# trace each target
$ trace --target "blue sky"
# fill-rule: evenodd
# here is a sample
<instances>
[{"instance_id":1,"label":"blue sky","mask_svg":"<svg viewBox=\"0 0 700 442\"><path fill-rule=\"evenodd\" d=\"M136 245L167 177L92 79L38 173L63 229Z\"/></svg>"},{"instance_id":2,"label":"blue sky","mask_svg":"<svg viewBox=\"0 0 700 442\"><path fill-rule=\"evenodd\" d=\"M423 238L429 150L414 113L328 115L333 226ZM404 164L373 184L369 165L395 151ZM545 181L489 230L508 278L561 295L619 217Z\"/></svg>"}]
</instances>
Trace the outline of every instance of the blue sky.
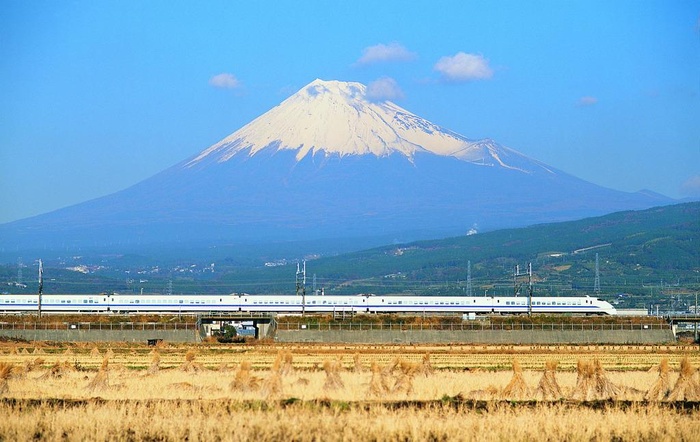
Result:
<instances>
[{"instance_id":1,"label":"blue sky","mask_svg":"<svg viewBox=\"0 0 700 442\"><path fill-rule=\"evenodd\" d=\"M473 139L488 137L557 168L600 185L626 191L649 189L674 197L700 196L700 4L696 1L432 1L332 2L310 1L39 1L1 0L0 5L0 223L39 214L118 191L195 154L259 116L314 79L357 81L370 85L375 96L389 98L421 117Z\"/></svg>"}]
</instances>

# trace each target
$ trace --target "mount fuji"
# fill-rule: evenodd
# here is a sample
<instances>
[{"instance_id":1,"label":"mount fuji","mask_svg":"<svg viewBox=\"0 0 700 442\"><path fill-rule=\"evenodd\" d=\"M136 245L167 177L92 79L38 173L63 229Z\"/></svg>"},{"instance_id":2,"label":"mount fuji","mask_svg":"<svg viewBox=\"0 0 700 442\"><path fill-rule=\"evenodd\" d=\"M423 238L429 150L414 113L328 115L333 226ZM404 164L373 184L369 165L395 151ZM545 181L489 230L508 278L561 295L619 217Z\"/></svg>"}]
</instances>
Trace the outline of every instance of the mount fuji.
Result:
<instances>
[{"instance_id":1,"label":"mount fuji","mask_svg":"<svg viewBox=\"0 0 700 442\"><path fill-rule=\"evenodd\" d=\"M365 86L359 83L315 80L274 108L217 143L190 158L123 191L52 212L0 226L0 248L56 247L187 242L286 241L307 239L394 236L413 239L462 234L472 231L577 219L621 210L640 209L674 202L670 199L650 193L627 193L601 187L572 176L490 140L472 140L434 124L394 104L370 99Z\"/></svg>"}]
</instances>

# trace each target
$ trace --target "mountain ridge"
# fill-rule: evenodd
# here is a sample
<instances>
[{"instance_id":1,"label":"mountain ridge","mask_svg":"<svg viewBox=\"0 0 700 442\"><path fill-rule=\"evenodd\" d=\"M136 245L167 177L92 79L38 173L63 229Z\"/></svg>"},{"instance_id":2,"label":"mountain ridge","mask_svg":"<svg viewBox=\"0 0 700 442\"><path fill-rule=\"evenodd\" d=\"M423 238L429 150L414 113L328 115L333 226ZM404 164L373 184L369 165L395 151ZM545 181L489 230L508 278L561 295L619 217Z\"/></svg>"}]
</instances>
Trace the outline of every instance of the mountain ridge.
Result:
<instances>
[{"instance_id":1,"label":"mountain ridge","mask_svg":"<svg viewBox=\"0 0 700 442\"><path fill-rule=\"evenodd\" d=\"M406 232L425 231L423 238L456 235L475 229L479 231L583 218L621 210L640 209L674 202L668 198L647 193L629 193L603 188L570 175L488 139L474 141L432 123L389 102L373 102L366 99L361 83L314 81L266 113L206 149L153 176L117 193L38 216L0 225L0 248L117 246L124 244L242 241L260 241L401 235Z\"/></svg>"}]
</instances>

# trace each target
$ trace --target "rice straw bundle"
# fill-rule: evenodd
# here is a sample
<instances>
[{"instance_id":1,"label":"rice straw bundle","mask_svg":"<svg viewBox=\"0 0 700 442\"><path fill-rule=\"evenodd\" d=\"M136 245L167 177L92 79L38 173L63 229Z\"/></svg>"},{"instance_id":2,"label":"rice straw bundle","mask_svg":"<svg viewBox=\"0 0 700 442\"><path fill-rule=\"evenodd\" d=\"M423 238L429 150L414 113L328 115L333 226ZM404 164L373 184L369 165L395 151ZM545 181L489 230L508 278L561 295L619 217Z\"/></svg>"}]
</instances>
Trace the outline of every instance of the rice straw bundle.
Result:
<instances>
[{"instance_id":1,"label":"rice straw bundle","mask_svg":"<svg viewBox=\"0 0 700 442\"><path fill-rule=\"evenodd\" d=\"M531 396L530 389L524 379L522 369L518 360L514 359L512 364L513 370L513 376L510 382L502 391L502 396L504 399L515 400L523 400L528 398Z\"/></svg>"},{"instance_id":2,"label":"rice straw bundle","mask_svg":"<svg viewBox=\"0 0 700 442\"><path fill-rule=\"evenodd\" d=\"M109 359L105 357L99 370L97 374L93 380L87 385L86 389L91 392L108 390L110 388L109 381Z\"/></svg>"},{"instance_id":3,"label":"rice straw bundle","mask_svg":"<svg viewBox=\"0 0 700 442\"><path fill-rule=\"evenodd\" d=\"M339 361L335 361L325 360L323 364L323 368L326 374L326 378L323 386L324 390L333 390L340 389L344 388L344 383L340 377L341 366Z\"/></svg>"},{"instance_id":4,"label":"rice straw bundle","mask_svg":"<svg viewBox=\"0 0 700 442\"><path fill-rule=\"evenodd\" d=\"M152 351L152 358L151 363L147 371L147 375L152 375L158 373L160 369L159 365L161 360L160 354L156 351Z\"/></svg>"},{"instance_id":5,"label":"rice straw bundle","mask_svg":"<svg viewBox=\"0 0 700 442\"><path fill-rule=\"evenodd\" d=\"M195 373L203 370L203 366L195 361L196 355L194 350L189 349L185 356L185 362L180 366L180 370L186 372L191 373Z\"/></svg>"},{"instance_id":6,"label":"rice straw bundle","mask_svg":"<svg viewBox=\"0 0 700 442\"><path fill-rule=\"evenodd\" d=\"M670 368L667 358L662 358L658 367L659 376L655 382L647 392L644 399L648 401L659 401L668 397L672 390L670 380Z\"/></svg>"},{"instance_id":7,"label":"rice straw bundle","mask_svg":"<svg viewBox=\"0 0 700 442\"><path fill-rule=\"evenodd\" d=\"M535 392L535 398L539 400L560 400L563 396L562 391L556 379L556 370L559 362L555 360L546 361L545 369Z\"/></svg>"},{"instance_id":8,"label":"rice straw bundle","mask_svg":"<svg viewBox=\"0 0 700 442\"><path fill-rule=\"evenodd\" d=\"M695 370L686 356L682 361L681 359L679 376L674 387L668 396L668 400L675 401L679 401L698 400L700 397L700 386L694 378Z\"/></svg>"},{"instance_id":9,"label":"rice straw bundle","mask_svg":"<svg viewBox=\"0 0 700 442\"><path fill-rule=\"evenodd\" d=\"M594 400L596 398L595 391L595 383L593 379L595 371L594 366L588 361L578 360L577 365L577 376L576 385L571 395L571 399L575 400L586 401Z\"/></svg>"},{"instance_id":10,"label":"rice straw bundle","mask_svg":"<svg viewBox=\"0 0 700 442\"><path fill-rule=\"evenodd\" d=\"M615 399L621 392L621 388L612 383L608 377L606 372L598 359L594 359L594 375L595 391L596 395L595 399L600 400Z\"/></svg>"},{"instance_id":11,"label":"rice straw bundle","mask_svg":"<svg viewBox=\"0 0 700 442\"><path fill-rule=\"evenodd\" d=\"M0 395L6 394L9 390L9 380L12 375L13 367L11 363L0 362Z\"/></svg>"},{"instance_id":12,"label":"rice straw bundle","mask_svg":"<svg viewBox=\"0 0 700 442\"><path fill-rule=\"evenodd\" d=\"M259 379L256 377L251 375L251 363L248 361L242 361L234 378L230 385L230 389L233 391L247 392L257 390L259 387Z\"/></svg>"}]
</instances>

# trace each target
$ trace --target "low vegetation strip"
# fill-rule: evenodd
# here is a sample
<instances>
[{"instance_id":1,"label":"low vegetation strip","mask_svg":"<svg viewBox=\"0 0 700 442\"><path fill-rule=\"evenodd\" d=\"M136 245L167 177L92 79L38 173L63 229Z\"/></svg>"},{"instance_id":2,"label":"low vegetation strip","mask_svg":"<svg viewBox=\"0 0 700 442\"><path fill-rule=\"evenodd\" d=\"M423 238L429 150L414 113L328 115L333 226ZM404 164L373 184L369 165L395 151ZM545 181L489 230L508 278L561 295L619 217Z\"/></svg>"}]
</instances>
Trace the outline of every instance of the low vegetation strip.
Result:
<instances>
[{"instance_id":1,"label":"low vegetation strip","mask_svg":"<svg viewBox=\"0 0 700 442\"><path fill-rule=\"evenodd\" d=\"M330 410L338 412L350 412L354 410L370 411L379 409L392 411L403 410L450 409L463 412L476 411L484 413L495 412L510 408L540 409L546 406L555 406L561 409L577 410L581 409L604 410L626 410L639 408L641 402L637 401L611 399L583 401L560 399L548 401L536 400L526 400L518 401L510 399L498 400L482 400L468 399L459 395L453 397L447 396L434 400L388 400L336 401L325 399L302 400L297 398L287 398L276 400L226 400L178 399L118 400L109 400L98 397L84 399L62 398L30 399L0 398L0 408L7 410L22 410L37 409L54 411L71 408L85 408L93 406L107 406L119 403L136 407L153 408L157 406L169 405L174 409L185 407L192 409L198 407L203 411L219 406L229 413L245 411L266 411L276 409L303 409L315 411ZM691 414L700 412L700 401L664 401L652 404L654 408L672 410Z\"/></svg>"},{"instance_id":2,"label":"low vegetation strip","mask_svg":"<svg viewBox=\"0 0 700 442\"><path fill-rule=\"evenodd\" d=\"M227 401L188 400L175 402L90 401L75 407L38 404L28 407L0 402L0 438L7 440L151 440L167 441L186 440L254 440L259 441L288 440L303 441L326 440L456 440L479 441L524 440L576 440L597 441L620 440L694 440L700 429L696 410L656 404L647 407L599 402L588 405L553 404L549 405L480 402L472 406L455 406L450 403L431 404L427 406L403 403L361 405L326 402L237 404Z\"/></svg>"}]
</instances>

